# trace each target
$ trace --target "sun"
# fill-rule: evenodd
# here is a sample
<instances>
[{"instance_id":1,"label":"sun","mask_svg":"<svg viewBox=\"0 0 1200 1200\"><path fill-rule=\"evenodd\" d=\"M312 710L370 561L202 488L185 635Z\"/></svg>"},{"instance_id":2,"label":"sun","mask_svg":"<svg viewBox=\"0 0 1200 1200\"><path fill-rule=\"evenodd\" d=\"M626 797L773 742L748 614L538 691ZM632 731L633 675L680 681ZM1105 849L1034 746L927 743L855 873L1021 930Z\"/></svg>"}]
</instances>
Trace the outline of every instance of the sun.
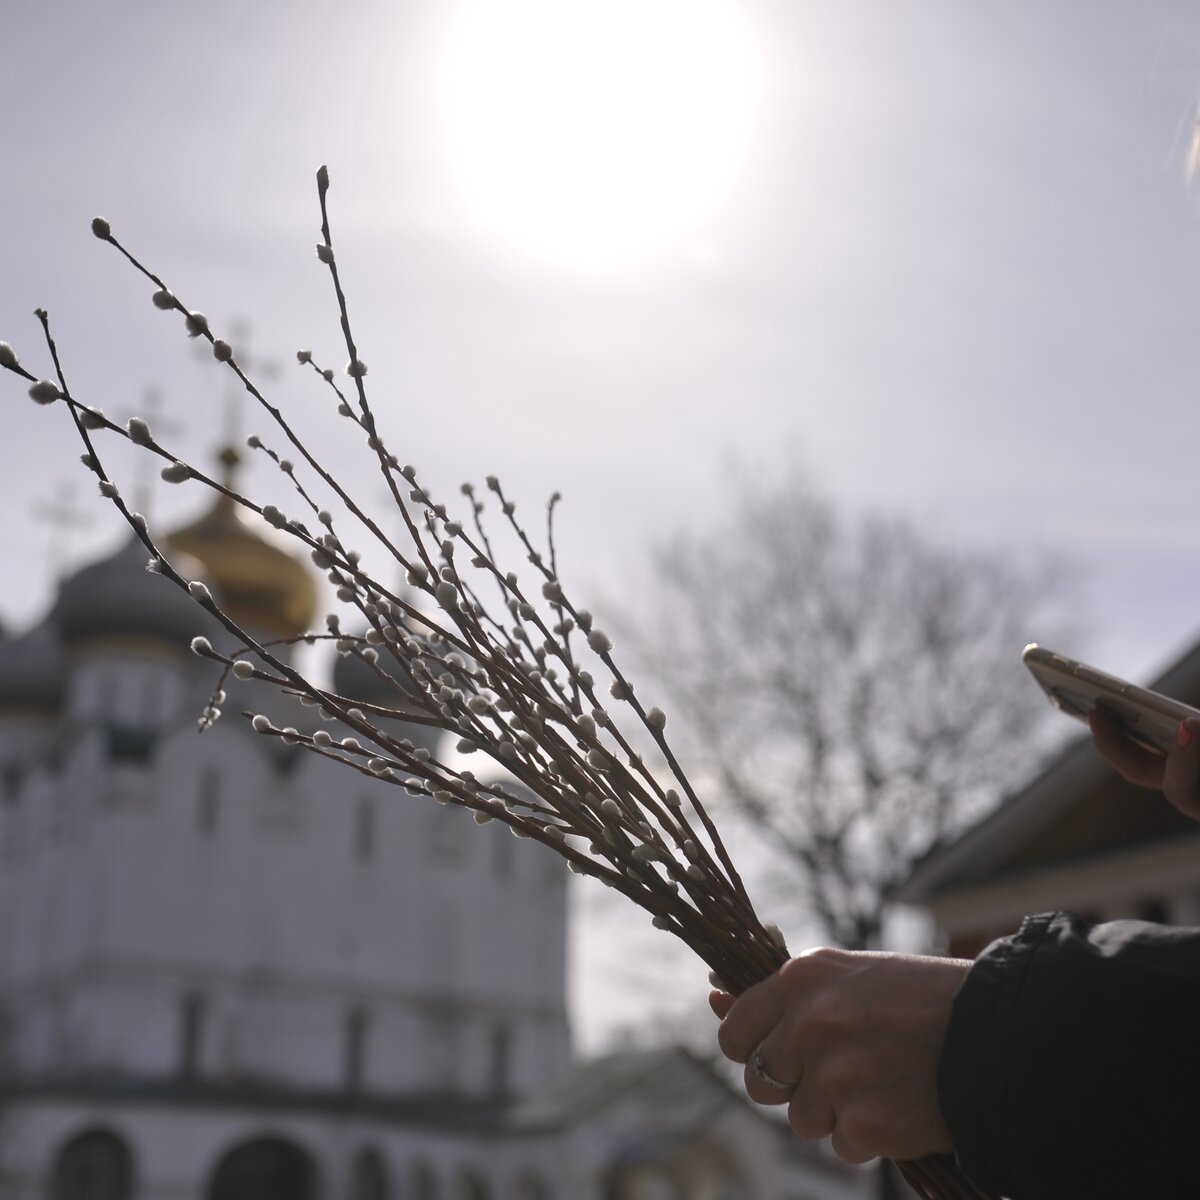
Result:
<instances>
[{"instance_id":1,"label":"sun","mask_svg":"<svg viewBox=\"0 0 1200 1200\"><path fill-rule=\"evenodd\" d=\"M637 267L702 235L737 188L749 155L762 94L763 55L742 3L726 0L462 0L447 20L435 67L436 136L460 211L477 230L517 251L565 268L619 272Z\"/></svg>"}]
</instances>

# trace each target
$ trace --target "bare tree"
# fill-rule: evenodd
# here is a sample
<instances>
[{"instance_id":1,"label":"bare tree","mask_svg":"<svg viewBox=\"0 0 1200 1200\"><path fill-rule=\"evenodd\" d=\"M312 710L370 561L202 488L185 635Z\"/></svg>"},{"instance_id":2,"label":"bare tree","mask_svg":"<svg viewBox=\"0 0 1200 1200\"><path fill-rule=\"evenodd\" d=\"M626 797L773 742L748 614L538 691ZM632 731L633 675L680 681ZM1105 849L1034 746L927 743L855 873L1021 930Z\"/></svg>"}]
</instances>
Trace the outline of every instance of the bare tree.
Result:
<instances>
[{"instance_id":1,"label":"bare tree","mask_svg":"<svg viewBox=\"0 0 1200 1200\"><path fill-rule=\"evenodd\" d=\"M1061 591L1054 571L936 545L912 526L895 520L844 518L792 474L777 482L736 481L737 501L726 526L661 546L652 564L658 618L637 638L640 652L689 738L694 770L764 838L771 852L768 875L820 923L823 933L847 948L877 944L885 898L924 853L948 838L1029 768L1046 707L1020 664L1020 651L1027 640L1049 640L1061 625Z\"/></svg>"}]
</instances>

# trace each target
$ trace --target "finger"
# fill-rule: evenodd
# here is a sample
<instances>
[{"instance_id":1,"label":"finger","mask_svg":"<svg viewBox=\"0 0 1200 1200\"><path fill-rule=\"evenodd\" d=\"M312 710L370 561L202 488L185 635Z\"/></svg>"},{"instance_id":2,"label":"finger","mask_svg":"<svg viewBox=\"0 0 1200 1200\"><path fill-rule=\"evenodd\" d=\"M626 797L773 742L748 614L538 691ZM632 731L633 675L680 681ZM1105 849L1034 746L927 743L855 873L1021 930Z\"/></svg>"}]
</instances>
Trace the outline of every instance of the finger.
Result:
<instances>
[{"instance_id":1,"label":"finger","mask_svg":"<svg viewBox=\"0 0 1200 1200\"><path fill-rule=\"evenodd\" d=\"M783 1013L783 994L778 984L778 972L766 980L750 988L738 997L728 1011L718 1031L718 1041L723 1054L735 1062L745 1063L758 1045L776 1025Z\"/></svg>"},{"instance_id":2,"label":"finger","mask_svg":"<svg viewBox=\"0 0 1200 1200\"><path fill-rule=\"evenodd\" d=\"M733 1005L735 997L729 993L717 989L709 993L708 1001L711 1009L718 1018L724 1019Z\"/></svg>"},{"instance_id":3,"label":"finger","mask_svg":"<svg viewBox=\"0 0 1200 1200\"><path fill-rule=\"evenodd\" d=\"M1189 718L1181 722L1175 745L1167 755L1162 784L1163 790L1168 799L1174 806L1195 819L1200 819L1200 720Z\"/></svg>"},{"instance_id":4,"label":"finger","mask_svg":"<svg viewBox=\"0 0 1200 1200\"><path fill-rule=\"evenodd\" d=\"M798 1137L810 1140L816 1140L831 1134L835 1127L835 1117L832 1107L818 1092L816 1088L802 1080L793 1092L788 1108L788 1123Z\"/></svg>"},{"instance_id":5,"label":"finger","mask_svg":"<svg viewBox=\"0 0 1200 1200\"><path fill-rule=\"evenodd\" d=\"M1140 786L1156 789L1162 787L1163 774L1165 761L1163 757L1136 744L1126 736L1120 722L1099 708L1088 714L1088 723L1096 750L1125 779Z\"/></svg>"},{"instance_id":6,"label":"finger","mask_svg":"<svg viewBox=\"0 0 1200 1200\"><path fill-rule=\"evenodd\" d=\"M878 1156L859 1145L841 1123L835 1123L832 1133L831 1142L831 1147L838 1156L848 1163L855 1164L862 1164Z\"/></svg>"},{"instance_id":7,"label":"finger","mask_svg":"<svg viewBox=\"0 0 1200 1200\"><path fill-rule=\"evenodd\" d=\"M779 1105L788 1103L802 1075L803 1069L797 1054L788 1051L778 1026L750 1055L744 1073L745 1088L751 1099L762 1105Z\"/></svg>"}]
</instances>

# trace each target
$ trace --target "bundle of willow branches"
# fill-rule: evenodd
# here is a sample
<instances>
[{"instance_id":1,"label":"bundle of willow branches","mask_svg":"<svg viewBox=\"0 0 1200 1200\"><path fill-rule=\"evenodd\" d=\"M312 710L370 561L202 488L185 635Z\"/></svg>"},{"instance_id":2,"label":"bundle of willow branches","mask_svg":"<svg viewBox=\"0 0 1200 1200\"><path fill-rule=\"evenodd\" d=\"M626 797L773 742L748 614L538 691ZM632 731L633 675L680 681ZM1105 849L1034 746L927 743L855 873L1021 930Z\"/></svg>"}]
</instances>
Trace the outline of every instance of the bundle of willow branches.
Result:
<instances>
[{"instance_id":1,"label":"bundle of willow branches","mask_svg":"<svg viewBox=\"0 0 1200 1200\"><path fill-rule=\"evenodd\" d=\"M488 476L485 493L463 483L463 521L390 452L378 430L365 385L366 370L353 336L329 228L326 168L316 175L323 227L316 252L332 278L348 360L346 389L304 349L296 357L334 392L338 413L358 426L395 507L384 522L373 518L314 455L241 367L234 349L120 243L103 217L91 223L95 236L115 247L152 284L155 307L182 315L189 336L207 342L215 359L232 373L290 448L281 453L255 435L248 441L293 483L300 518L251 499L173 454L141 418L120 426L70 391L46 311L37 309L55 378L39 379L24 368L9 344L0 342L0 365L30 382L29 395L39 403L65 402L84 446L83 462L149 552L149 566L185 590L233 636L237 648L226 653L199 636L191 648L224 667L200 727L218 719L227 675L260 681L316 707L331 728L280 728L266 714L244 713L258 735L282 740L418 795L471 810L479 823L495 820L565 856L571 869L614 888L651 914L654 924L680 938L711 967L714 983L736 993L771 975L789 957L779 930L761 923L722 839L665 738L666 717L657 707L646 707L614 659L610 638L569 598L558 576L553 523L557 494L548 503L545 549L538 550L497 478ZM259 642L224 611L203 581L184 578L110 478L93 436L103 432L120 436L165 460L160 474L168 482L198 481L301 543L360 622L351 633L331 614L325 631L289 641L333 640L339 653L356 656L393 693L394 704L369 703L332 691L293 667L285 642ZM909 1181L929 1200L980 1197L948 1158L900 1164ZM500 566L483 519L488 495L532 567L532 586ZM407 588L387 587L365 569L352 540L364 539L405 577ZM401 735L394 721L436 727L455 752L443 761ZM500 780L486 781L456 764L477 751L504 768ZM354 528L349 537L324 503L330 503ZM638 745L653 746L660 761L649 765Z\"/></svg>"}]
</instances>

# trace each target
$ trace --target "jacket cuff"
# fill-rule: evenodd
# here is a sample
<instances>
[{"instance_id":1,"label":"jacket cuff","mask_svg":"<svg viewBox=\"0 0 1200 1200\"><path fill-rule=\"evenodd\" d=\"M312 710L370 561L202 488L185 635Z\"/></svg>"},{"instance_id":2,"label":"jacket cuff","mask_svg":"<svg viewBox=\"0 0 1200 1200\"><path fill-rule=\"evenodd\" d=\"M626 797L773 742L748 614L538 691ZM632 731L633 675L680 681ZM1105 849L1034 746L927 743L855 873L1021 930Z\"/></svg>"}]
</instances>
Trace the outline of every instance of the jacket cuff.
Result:
<instances>
[{"instance_id":1,"label":"jacket cuff","mask_svg":"<svg viewBox=\"0 0 1200 1200\"><path fill-rule=\"evenodd\" d=\"M1015 1182L1010 1178L1011 1149L1014 1131L1009 1128L1011 1052L1016 1015L1034 957L1045 940L1049 927L1059 914L1047 913L1026 918L1016 935L997 940L984 950L969 972L955 1000L938 1068L938 1099L953 1140L958 1164L976 1186L995 1195L1009 1194Z\"/></svg>"}]
</instances>

